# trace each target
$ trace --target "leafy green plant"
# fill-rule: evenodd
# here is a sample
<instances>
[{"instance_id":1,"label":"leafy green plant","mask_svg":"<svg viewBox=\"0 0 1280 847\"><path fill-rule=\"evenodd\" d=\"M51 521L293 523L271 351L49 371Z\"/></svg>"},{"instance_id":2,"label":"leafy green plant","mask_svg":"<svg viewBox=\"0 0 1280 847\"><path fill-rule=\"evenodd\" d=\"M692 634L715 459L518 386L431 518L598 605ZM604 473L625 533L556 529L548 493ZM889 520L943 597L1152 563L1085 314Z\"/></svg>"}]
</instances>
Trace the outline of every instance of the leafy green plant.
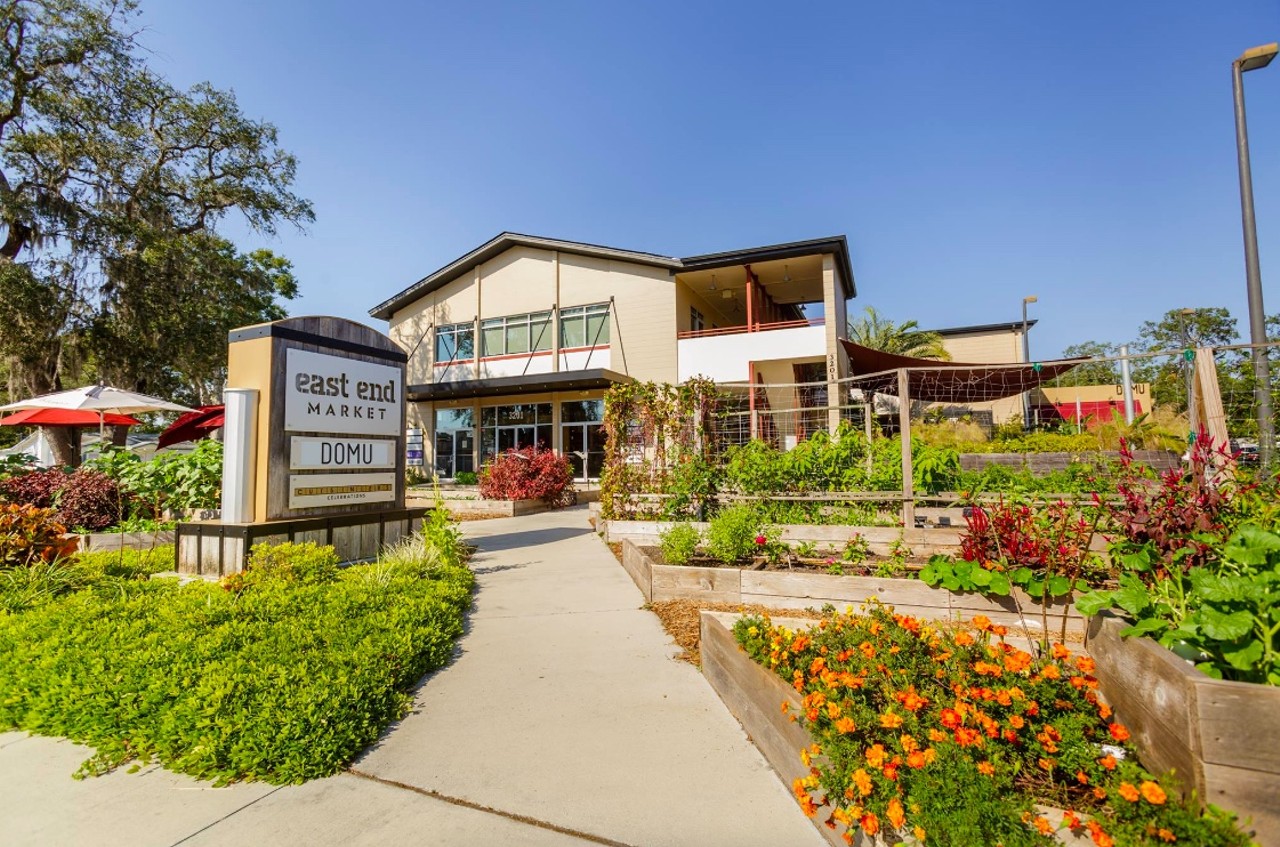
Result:
<instances>
[{"instance_id":1,"label":"leafy green plant","mask_svg":"<svg viewBox=\"0 0 1280 847\"><path fill-rule=\"evenodd\" d=\"M734 505L722 510L710 520L707 534L706 549L710 556L725 564L732 564L750 559L758 551L756 539L760 532L762 523L753 508L748 505Z\"/></svg>"},{"instance_id":2,"label":"leafy green plant","mask_svg":"<svg viewBox=\"0 0 1280 847\"><path fill-rule=\"evenodd\" d=\"M454 482L459 485L473 486L478 484L478 476L475 472L467 471L457 471L454 476Z\"/></svg>"},{"instance_id":3,"label":"leafy green plant","mask_svg":"<svg viewBox=\"0 0 1280 847\"><path fill-rule=\"evenodd\" d=\"M1196 664L1197 669L1214 678L1280 685L1280 535L1250 524L1240 527L1220 549L1220 559L1211 565L1165 571L1161 554L1154 545L1122 555L1125 572L1120 575L1118 588L1091 592L1077 599L1077 608L1088 616L1105 609L1117 606L1136 622L1121 632L1126 636L1148 636Z\"/></svg>"},{"instance_id":4,"label":"leafy green plant","mask_svg":"<svg viewBox=\"0 0 1280 847\"><path fill-rule=\"evenodd\" d=\"M968 591L1007 597L1011 592L1010 578L1000 571L985 568L981 565L962 558L956 558L943 554L934 554L918 575L920 580L929 586L940 586L948 590L962 592Z\"/></svg>"},{"instance_id":5,"label":"leafy green plant","mask_svg":"<svg viewBox=\"0 0 1280 847\"><path fill-rule=\"evenodd\" d=\"M461 632L474 578L466 566L448 563L458 552L443 551L427 571L411 551L386 555L379 564L346 567L329 580L312 578L328 571L323 554L305 554L317 567L299 569L296 562L237 590L199 581L180 586L176 580L129 581L104 590L77 590L19 613L0 616L0 725L69 738L96 747L96 755L82 766L81 774L99 773L134 759L157 760L172 770L221 783L244 779L290 784L337 773L409 707L413 688L425 673L446 663ZM102 668L110 668L111 685L103 685Z\"/></svg>"},{"instance_id":6,"label":"leafy green plant","mask_svg":"<svg viewBox=\"0 0 1280 847\"><path fill-rule=\"evenodd\" d=\"M817 543L809 541L801 541L796 544L794 548L797 557L804 559L813 559L817 554Z\"/></svg>"},{"instance_id":7,"label":"leafy green plant","mask_svg":"<svg viewBox=\"0 0 1280 847\"><path fill-rule=\"evenodd\" d=\"M850 565L857 566L865 562L871 554L870 544L866 537L860 533L855 533L846 543L841 556L842 560Z\"/></svg>"},{"instance_id":8,"label":"leafy green plant","mask_svg":"<svg viewBox=\"0 0 1280 847\"><path fill-rule=\"evenodd\" d=\"M337 577L339 560L333 547L317 545L313 542L285 542L278 544L258 544L253 547L246 564L246 577L271 579L300 584L327 584Z\"/></svg>"},{"instance_id":9,"label":"leafy green plant","mask_svg":"<svg viewBox=\"0 0 1280 847\"><path fill-rule=\"evenodd\" d=\"M701 533L689 523L679 521L660 533L659 544L665 563L673 565L685 565L692 559L701 540Z\"/></svg>"},{"instance_id":10,"label":"leafy green plant","mask_svg":"<svg viewBox=\"0 0 1280 847\"><path fill-rule=\"evenodd\" d=\"M66 528L60 523L54 510L19 504L0 504L0 569L29 566L37 562L54 560L68 554L75 549L76 541L62 538Z\"/></svg>"}]
</instances>

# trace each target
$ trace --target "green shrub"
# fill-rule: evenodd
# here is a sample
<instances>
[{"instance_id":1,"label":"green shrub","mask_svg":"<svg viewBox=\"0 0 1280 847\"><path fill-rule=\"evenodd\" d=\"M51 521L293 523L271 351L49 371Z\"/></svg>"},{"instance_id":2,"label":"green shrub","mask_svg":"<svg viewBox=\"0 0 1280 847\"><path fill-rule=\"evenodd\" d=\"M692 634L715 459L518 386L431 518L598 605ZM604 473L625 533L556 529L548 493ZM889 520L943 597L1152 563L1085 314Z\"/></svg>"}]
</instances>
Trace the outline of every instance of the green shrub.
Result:
<instances>
[{"instance_id":1,"label":"green shrub","mask_svg":"<svg viewBox=\"0 0 1280 847\"><path fill-rule=\"evenodd\" d=\"M325 584L333 581L337 576L339 559L333 546L322 546L312 542L286 542L277 545L261 544L253 546L246 564L246 574L249 579L270 579L302 584Z\"/></svg>"},{"instance_id":2,"label":"green shrub","mask_svg":"<svg viewBox=\"0 0 1280 847\"><path fill-rule=\"evenodd\" d=\"M73 564L83 584L90 584L104 577L114 577L130 579L146 579L157 573L174 571L176 567L174 545L162 544L149 549L131 549L127 548L82 552L74 557Z\"/></svg>"},{"instance_id":3,"label":"green shrub","mask_svg":"<svg viewBox=\"0 0 1280 847\"><path fill-rule=\"evenodd\" d=\"M684 565L692 558L701 539L701 533L689 523L681 522L674 524L660 534L660 547L663 557L667 564L676 565Z\"/></svg>"},{"instance_id":4,"label":"green shrub","mask_svg":"<svg viewBox=\"0 0 1280 847\"><path fill-rule=\"evenodd\" d=\"M80 586L79 576L65 558L47 561L38 559L29 564L0 570L0 609L12 613L19 612L42 605Z\"/></svg>"},{"instance_id":5,"label":"green shrub","mask_svg":"<svg viewBox=\"0 0 1280 847\"><path fill-rule=\"evenodd\" d=\"M722 563L731 564L748 559L756 552L757 546L756 539L760 532L762 521L754 508L748 505L735 505L722 510L711 520L708 528L706 549L711 556Z\"/></svg>"},{"instance_id":6,"label":"green shrub","mask_svg":"<svg viewBox=\"0 0 1280 847\"><path fill-rule=\"evenodd\" d=\"M454 482L459 485L473 486L478 484L478 476L475 472L467 471L458 471L454 477Z\"/></svg>"},{"instance_id":7,"label":"green shrub","mask_svg":"<svg viewBox=\"0 0 1280 847\"><path fill-rule=\"evenodd\" d=\"M222 783L243 778L290 784L337 773L409 707L412 689L425 673L445 664L462 629L473 580L466 566L438 564L424 577L421 568L390 558L378 564L347 567L331 580L264 578L231 591L213 583L167 580L124 583L110 591L80 590L22 613L0 616L0 726L68 737L98 749L80 772L101 772L133 759L157 760L172 770ZM269 555L279 571L297 577L299 559L315 567L303 574L327 573L326 554L308 552L286 557L278 551Z\"/></svg>"},{"instance_id":8,"label":"green shrub","mask_svg":"<svg viewBox=\"0 0 1280 847\"><path fill-rule=\"evenodd\" d=\"M180 511L185 510L216 509L220 504L223 444L212 439L202 439L190 453L162 452L147 462L128 450L112 449L85 463L86 467L102 472L116 481L124 492L135 499L135 512L144 517L158 517L166 510Z\"/></svg>"}]
</instances>

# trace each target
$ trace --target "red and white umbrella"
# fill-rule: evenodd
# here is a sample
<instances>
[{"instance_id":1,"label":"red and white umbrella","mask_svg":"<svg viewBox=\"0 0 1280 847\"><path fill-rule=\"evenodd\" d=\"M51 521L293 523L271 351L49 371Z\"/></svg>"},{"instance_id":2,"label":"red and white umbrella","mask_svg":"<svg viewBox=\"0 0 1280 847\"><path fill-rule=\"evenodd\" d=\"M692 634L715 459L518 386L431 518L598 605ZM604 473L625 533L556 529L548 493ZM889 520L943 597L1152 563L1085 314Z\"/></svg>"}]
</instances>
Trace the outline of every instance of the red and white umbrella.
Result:
<instances>
[{"instance_id":1,"label":"red and white umbrella","mask_svg":"<svg viewBox=\"0 0 1280 847\"><path fill-rule=\"evenodd\" d=\"M164 411L189 412L190 408L147 395L123 390L103 385L94 385L40 396L0 406L0 411L14 411L32 409L76 410L96 413L101 435L105 427L105 418L108 413L127 415L137 413Z\"/></svg>"}]
</instances>

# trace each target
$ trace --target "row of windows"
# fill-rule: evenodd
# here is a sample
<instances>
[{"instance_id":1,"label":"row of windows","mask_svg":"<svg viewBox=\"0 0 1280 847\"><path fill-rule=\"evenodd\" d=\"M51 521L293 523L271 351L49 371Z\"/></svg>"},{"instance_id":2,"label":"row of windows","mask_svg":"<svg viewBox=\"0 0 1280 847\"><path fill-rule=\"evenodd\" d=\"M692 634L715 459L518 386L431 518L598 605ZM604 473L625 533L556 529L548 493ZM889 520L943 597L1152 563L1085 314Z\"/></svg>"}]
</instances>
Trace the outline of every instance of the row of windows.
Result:
<instances>
[{"instance_id":1,"label":"row of windows","mask_svg":"<svg viewBox=\"0 0 1280 847\"><path fill-rule=\"evenodd\" d=\"M547 351L552 349L553 332L551 311L481 320L480 324L481 356L495 356ZM606 304L564 308L559 311L560 345L563 349L609 344L610 305ZM475 357L475 322L441 325L436 330L435 361L439 363L467 360Z\"/></svg>"}]
</instances>

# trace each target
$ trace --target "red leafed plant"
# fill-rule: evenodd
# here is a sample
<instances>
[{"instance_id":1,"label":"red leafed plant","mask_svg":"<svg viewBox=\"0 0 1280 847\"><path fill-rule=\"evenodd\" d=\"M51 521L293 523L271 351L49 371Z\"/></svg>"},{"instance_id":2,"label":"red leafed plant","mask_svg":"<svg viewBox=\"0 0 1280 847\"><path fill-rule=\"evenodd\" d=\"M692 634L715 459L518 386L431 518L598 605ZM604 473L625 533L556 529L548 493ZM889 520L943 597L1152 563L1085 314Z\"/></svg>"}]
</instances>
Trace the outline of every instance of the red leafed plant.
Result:
<instances>
[{"instance_id":1,"label":"red leafed plant","mask_svg":"<svg viewBox=\"0 0 1280 847\"><path fill-rule=\"evenodd\" d=\"M127 516L129 509L128 499L115 481L102 472L81 467L68 477L64 487L57 497L58 518L66 526L94 531L113 526Z\"/></svg>"},{"instance_id":2,"label":"red leafed plant","mask_svg":"<svg viewBox=\"0 0 1280 847\"><path fill-rule=\"evenodd\" d=\"M67 483L69 475L60 468L52 468L45 470L35 470L13 476L0 483L0 490L4 499L11 503L28 505L40 508L53 508L58 493Z\"/></svg>"},{"instance_id":3,"label":"red leafed plant","mask_svg":"<svg viewBox=\"0 0 1280 847\"><path fill-rule=\"evenodd\" d=\"M1235 480L1230 472L1232 456L1222 444L1216 444L1202 428L1189 451L1185 465L1158 474L1142 463L1134 461L1132 450L1123 441L1116 490L1118 503L1095 496L1105 518L1105 526L1122 540L1136 546L1150 545L1165 570L1188 569L1205 564L1213 555L1218 543L1229 535L1235 506L1233 495L1252 486Z\"/></svg>"},{"instance_id":4,"label":"red leafed plant","mask_svg":"<svg viewBox=\"0 0 1280 847\"><path fill-rule=\"evenodd\" d=\"M552 506L568 505L572 501L573 489L572 471L568 459L551 450L530 447L517 450L512 449L498 455L484 468L479 477L480 494L484 499L503 500L538 499Z\"/></svg>"}]
</instances>

